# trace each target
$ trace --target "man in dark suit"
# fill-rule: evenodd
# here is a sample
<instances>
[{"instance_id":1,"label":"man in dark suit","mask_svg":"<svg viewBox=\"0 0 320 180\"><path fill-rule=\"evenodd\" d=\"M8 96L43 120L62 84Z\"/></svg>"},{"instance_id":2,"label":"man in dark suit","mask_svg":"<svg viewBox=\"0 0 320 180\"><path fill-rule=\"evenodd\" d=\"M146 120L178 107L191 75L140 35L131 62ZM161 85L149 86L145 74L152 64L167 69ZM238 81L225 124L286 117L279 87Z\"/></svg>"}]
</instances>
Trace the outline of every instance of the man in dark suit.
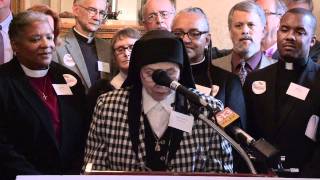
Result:
<instances>
[{"instance_id":1,"label":"man in dark suit","mask_svg":"<svg viewBox=\"0 0 320 180\"><path fill-rule=\"evenodd\" d=\"M249 75L245 84L244 89L248 118L247 124L249 133L256 138L263 137L278 148L282 157L280 161L282 170L290 171L290 173L284 173L279 175L298 177L320 177L320 152L319 129L320 101L320 66L316 64L308 57L310 48L315 42L316 19L310 11L301 8L288 10L281 19L280 26L277 35L277 42L280 55L279 62L266 68Z\"/></svg>"},{"instance_id":2,"label":"man in dark suit","mask_svg":"<svg viewBox=\"0 0 320 180\"><path fill-rule=\"evenodd\" d=\"M187 8L180 11L175 17L173 22L172 31L174 34L182 39L185 45L191 66L193 75L197 89L208 95L213 96L222 101L226 107L229 107L237 112L241 118L242 125L245 126L246 117L246 113L241 84L239 78L235 75L218 67L212 66L211 63L210 53L208 53L208 49L211 49L211 37L208 18L201 8Z\"/></svg>"},{"instance_id":3,"label":"man in dark suit","mask_svg":"<svg viewBox=\"0 0 320 180\"><path fill-rule=\"evenodd\" d=\"M110 43L106 40L95 37L95 33L103 23L107 17L107 4L106 0L74 0L73 7L73 13L75 16L76 24L62 39L64 43L61 46L57 47L56 56L54 60L77 73L81 79L83 84L87 90L98 80L102 78L110 79L110 73L111 69L110 65L111 59Z\"/></svg>"},{"instance_id":4,"label":"man in dark suit","mask_svg":"<svg viewBox=\"0 0 320 180\"><path fill-rule=\"evenodd\" d=\"M196 88L206 94L214 97L222 101L225 105L225 106L230 108L240 115L240 121L236 122L245 129L246 119L246 113L244 100L241 83L238 77L232 73L215 66L211 65L211 57L210 53L211 47L211 37L208 18L201 8L186 8L179 12L174 19L172 28L172 32L183 40L186 47L192 70L192 74L196 84ZM234 161L235 171L239 171L238 160Z\"/></svg>"},{"instance_id":5,"label":"man in dark suit","mask_svg":"<svg viewBox=\"0 0 320 180\"><path fill-rule=\"evenodd\" d=\"M83 158L83 153L88 123L85 118L85 97L84 88L79 77L72 71L52 61L52 55L55 46L52 29L48 22L47 16L43 14L31 11L27 11L16 15L10 25L9 35L15 56L11 61L0 66L0 179L14 179L15 175L32 174L79 174Z\"/></svg>"}]
</instances>

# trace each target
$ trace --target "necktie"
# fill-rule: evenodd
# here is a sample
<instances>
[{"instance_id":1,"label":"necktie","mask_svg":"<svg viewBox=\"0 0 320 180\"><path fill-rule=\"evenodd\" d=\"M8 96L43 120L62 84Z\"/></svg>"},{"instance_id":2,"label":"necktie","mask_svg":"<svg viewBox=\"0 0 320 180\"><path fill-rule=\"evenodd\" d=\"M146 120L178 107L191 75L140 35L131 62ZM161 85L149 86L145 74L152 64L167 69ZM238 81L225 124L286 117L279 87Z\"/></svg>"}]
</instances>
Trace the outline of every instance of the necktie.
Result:
<instances>
[{"instance_id":1,"label":"necktie","mask_svg":"<svg viewBox=\"0 0 320 180\"><path fill-rule=\"evenodd\" d=\"M0 24L0 64L3 64L4 62L4 44L2 32L2 27Z\"/></svg>"},{"instance_id":2,"label":"necktie","mask_svg":"<svg viewBox=\"0 0 320 180\"><path fill-rule=\"evenodd\" d=\"M246 77L248 73L245 67L246 63L245 61L241 61L240 64L239 77L242 84L243 85L245 81Z\"/></svg>"}]
</instances>

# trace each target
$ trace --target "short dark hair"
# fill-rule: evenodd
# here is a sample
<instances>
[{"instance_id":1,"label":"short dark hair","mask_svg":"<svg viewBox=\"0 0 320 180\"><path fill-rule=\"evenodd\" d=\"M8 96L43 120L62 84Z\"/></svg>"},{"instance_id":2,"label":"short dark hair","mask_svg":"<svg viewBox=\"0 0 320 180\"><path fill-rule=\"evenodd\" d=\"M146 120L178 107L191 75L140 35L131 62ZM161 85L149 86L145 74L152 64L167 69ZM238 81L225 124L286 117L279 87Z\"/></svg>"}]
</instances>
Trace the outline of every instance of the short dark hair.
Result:
<instances>
[{"instance_id":1,"label":"short dark hair","mask_svg":"<svg viewBox=\"0 0 320 180\"><path fill-rule=\"evenodd\" d=\"M288 10L285 14L285 15L290 13L295 14L299 14L305 16L309 16L311 19L311 23L312 33L315 34L317 25L317 20L313 13L309 10L302 8L295 8Z\"/></svg>"}]
</instances>

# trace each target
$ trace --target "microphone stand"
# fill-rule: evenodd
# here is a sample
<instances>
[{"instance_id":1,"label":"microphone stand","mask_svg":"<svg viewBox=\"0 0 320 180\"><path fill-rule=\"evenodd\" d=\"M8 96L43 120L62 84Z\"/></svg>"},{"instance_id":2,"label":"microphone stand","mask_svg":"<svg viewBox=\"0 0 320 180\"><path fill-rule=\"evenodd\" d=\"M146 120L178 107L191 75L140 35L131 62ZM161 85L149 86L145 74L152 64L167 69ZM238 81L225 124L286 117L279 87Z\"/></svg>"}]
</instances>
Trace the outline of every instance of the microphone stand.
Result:
<instances>
[{"instance_id":1,"label":"microphone stand","mask_svg":"<svg viewBox=\"0 0 320 180\"><path fill-rule=\"evenodd\" d=\"M252 174L257 174L257 173L256 169L255 169L253 164L249 157L242 147L228 135L218 126L202 114L198 114L198 118L199 118L205 122L211 127L218 132L218 134L225 138L237 151L240 155L245 161L248 167Z\"/></svg>"}]
</instances>

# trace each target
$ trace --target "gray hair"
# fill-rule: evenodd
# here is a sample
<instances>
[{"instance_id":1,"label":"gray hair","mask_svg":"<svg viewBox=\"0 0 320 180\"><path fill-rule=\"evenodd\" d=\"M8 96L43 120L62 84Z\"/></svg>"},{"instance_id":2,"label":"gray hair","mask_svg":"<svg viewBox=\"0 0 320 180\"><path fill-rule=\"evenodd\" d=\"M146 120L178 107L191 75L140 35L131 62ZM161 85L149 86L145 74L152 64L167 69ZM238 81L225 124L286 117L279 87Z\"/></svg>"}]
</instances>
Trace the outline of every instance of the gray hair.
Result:
<instances>
[{"instance_id":1,"label":"gray hair","mask_svg":"<svg viewBox=\"0 0 320 180\"><path fill-rule=\"evenodd\" d=\"M205 21L207 27L207 31L210 31L210 27L208 18L204 11L201 8L197 7L188 7L190 8L186 8L178 12L175 17L173 21L173 25L175 23L176 19L177 18L179 14L186 13L194 13L200 15Z\"/></svg>"},{"instance_id":2,"label":"gray hair","mask_svg":"<svg viewBox=\"0 0 320 180\"><path fill-rule=\"evenodd\" d=\"M141 9L141 11L139 11L138 15L139 21L141 24L144 18L145 8L146 10L147 5L149 0L144 0L143 5ZM171 4L175 12L176 7L175 4L175 0L169 0L169 1Z\"/></svg>"},{"instance_id":3,"label":"gray hair","mask_svg":"<svg viewBox=\"0 0 320 180\"><path fill-rule=\"evenodd\" d=\"M24 30L24 28L30 25L34 22L45 22L49 23L47 15L44 14L39 12L31 11L24 11L15 15L13 19L10 24L9 28L9 32L8 32L10 40L13 41L18 39L23 34ZM53 33L53 30L52 31Z\"/></svg>"},{"instance_id":4,"label":"gray hair","mask_svg":"<svg viewBox=\"0 0 320 180\"><path fill-rule=\"evenodd\" d=\"M239 11L250 12L256 13L260 18L261 22L263 25L264 26L266 26L266 18L265 13L258 4L257 5L254 1L246 0L248 1L243 1L238 3L232 7L228 15L228 26L230 30L232 22L232 18L233 16L235 11Z\"/></svg>"},{"instance_id":5,"label":"gray hair","mask_svg":"<svg viewBox=\"0 0 320 180\"><path fill-rule=\"evenodd\" d=\"M117 41L123 39L123 38L127 38L140 39L141 35L140 31L137 30L133 28L127 27L129 28L124 28L116 32L113 36L111 42L112 52L114 52L114 46Z\"/></svg>"}]
</instances>

